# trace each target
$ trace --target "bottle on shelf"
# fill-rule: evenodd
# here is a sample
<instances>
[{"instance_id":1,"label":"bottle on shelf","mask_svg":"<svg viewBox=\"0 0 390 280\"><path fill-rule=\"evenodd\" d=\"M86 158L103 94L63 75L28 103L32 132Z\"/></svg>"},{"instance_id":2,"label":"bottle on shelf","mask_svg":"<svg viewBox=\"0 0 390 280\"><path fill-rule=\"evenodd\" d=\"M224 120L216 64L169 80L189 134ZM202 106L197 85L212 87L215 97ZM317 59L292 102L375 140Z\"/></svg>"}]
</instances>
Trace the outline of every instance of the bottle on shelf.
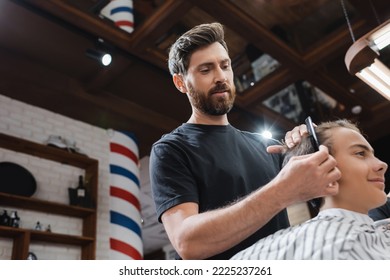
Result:
<instances>
[{"instance_id":1,"label":"bottle on shelf","mask_svg":"<svg viewBox=\"0 0 390 280\"><path fill-rule=\"evenodd\" d=\"M78 182L77 187L73 188L68 188L70 201L70 205L85 207L91 207L90 195L89 195L84 178L81 174L78 178Z\"/></svg>"},{"instance_id":2,"label":"bottle on shelf","mask_svg":"<svg viewBox=\"0 0 390 280\"><path fill-rule=\"evenodd\" d=\"M52 232L51 227L51 226L52 225L48 224L45 230L47 232Z\"/></svg>"},{"instance_id":3,"label":"bottle on shelf","mask_svg":"<svg viewBox=\"0 0 390 280\"><path fill-rule=\"evenodd\" d=\"M76 189L77 205L80 206L84 206L86 198L87 192L84 183L83 177L81 174L79 177L78 185Z\"/></svg>"},{"instance_id":4,"label":"bottle on shelf","mask_svg":"<svg viewBox=\"0 0 390 280\"><path fill-rule=\"evenodd\" d=\"M10 226L12 227L19 228L20 222L20 218L17 213L17 211L12 211L10 217Z\"/></svg>"},{"instance_id":5,"label":"bottle on shelf","mask_svg":"<svg viewBox=\"0 0 390 280\"><path fill-rule=\"evenodd\" d=\"M34 229L40 231L42 230L42 226L38 220L37 222Z\"/></svg>"},{"instance_id":6,"label":"bottle on shelf","mask_svg":"<svg viewBox=\"0 0 390 280\"><path fill-rule=\"evenodd\" d=\"M0 217L0 225L5 226L9 226L10 224L10 217L7 212L7 210L3 210L3 214Z\"/></svg>"}]
</instances>

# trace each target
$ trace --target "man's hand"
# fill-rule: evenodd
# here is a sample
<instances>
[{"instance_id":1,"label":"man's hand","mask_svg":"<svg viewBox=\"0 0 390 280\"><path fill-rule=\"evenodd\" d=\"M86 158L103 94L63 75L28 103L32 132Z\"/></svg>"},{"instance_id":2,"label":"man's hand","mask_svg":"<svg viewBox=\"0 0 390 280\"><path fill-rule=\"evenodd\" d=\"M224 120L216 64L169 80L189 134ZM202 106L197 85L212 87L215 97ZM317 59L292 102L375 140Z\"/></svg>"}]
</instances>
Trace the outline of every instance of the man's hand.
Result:
<instances>
[{"instance_id":1,"label":"man's hand","mask_svg":"<svg viewBox=\"0 0 390 280\"><path fill-rule=\"evenodd\" d=\"M290 131L286 133L284 141L288 148L292 148L293 147L301 141L302 136L308 133L307 128L305 124L301 124L301 125L295 127ZM284 153L286 149L284 146L280 145L272 145L268 147L267 148L267 152L270 153Z\"/></svg>"},{"instance_id":2,"label":"man's hand","mask_svg":"<svg viewBox=\"0 0 390 280\"><path fill-rule=\"evenodd\" d=\"M338 186L338 181L341 177L341 173L337 166L336 160L330 155L327 147L320 145L320 150L314 153L298 156L293 156L286 165L282 168L281 172L277 175L273 181L279 182L278 185L288 186L279 193L279 198L282 201L286 201L290 204L307 201L313 198L337 194L339 185Z\"/></svg>"}]
</instances>

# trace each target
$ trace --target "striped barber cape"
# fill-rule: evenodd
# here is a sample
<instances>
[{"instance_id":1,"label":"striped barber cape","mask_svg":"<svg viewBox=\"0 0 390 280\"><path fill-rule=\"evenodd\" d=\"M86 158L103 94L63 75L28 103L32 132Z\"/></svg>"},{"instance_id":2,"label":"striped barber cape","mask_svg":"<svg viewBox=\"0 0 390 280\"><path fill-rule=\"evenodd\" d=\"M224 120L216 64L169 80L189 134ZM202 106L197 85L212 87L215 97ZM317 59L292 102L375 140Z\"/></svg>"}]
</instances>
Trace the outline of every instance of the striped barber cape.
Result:
<instances>
[{"instance_id":1,"label":"striped barber cape","mask_svg":"<svg viewBox=\"0 0 390 280\"><path fill-rule=\"evenodd\" d=\"M303 223L277 232L267 237L260 240L251 246L232 257L232 259L290 260L369 260L371 259L390 260L390 233L375 227L374 222L368 215L342 209L327 209L322 211L314 218Z\"/></svg>"}]
</instances>

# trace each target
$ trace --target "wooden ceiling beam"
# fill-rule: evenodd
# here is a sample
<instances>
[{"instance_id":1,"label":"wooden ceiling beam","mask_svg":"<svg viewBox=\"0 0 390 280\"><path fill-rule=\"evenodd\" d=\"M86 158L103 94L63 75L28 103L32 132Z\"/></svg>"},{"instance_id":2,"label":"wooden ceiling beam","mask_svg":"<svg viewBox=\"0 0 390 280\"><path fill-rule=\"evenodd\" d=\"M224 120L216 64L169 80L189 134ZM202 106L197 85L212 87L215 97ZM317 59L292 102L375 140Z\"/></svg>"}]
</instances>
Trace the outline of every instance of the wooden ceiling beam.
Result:
<instances>
[{"instance_id":1,"label":"wooden ceiling beam","mask_svg":"<svg viewBox=\"0 0 390 280\"><path fill-rule=\"evenodd\" d=\"M346 106L352 106L359 105L365 109L369 109L361 101L346 88L338 83L337 81L332 78L323 71L318 70L311 72L307 72L306 79L308 82L324 91L327 94Z\"/></svg>"},{"instance_id":2,"label":"wooden ceiling beam","mask_svg":"<svg viewBox=\"0 0 390 280\"><path fill-rule=\"evenodd\" d=\"M368 1L356 0L349 0L349 1L357 11L358 14L362 17L366 19L367 25L370 29L376 27L381 24L381 21L385 21L387 19L383 16L387 15L386 10L389 6L388 7L388 2L378 1L373 0L375 1L366 0ZM348 14L351 14L350 11L347 10Z\"/></svg>"},{"instance_id":3,"label":"wooden ceiling beam","mask_svg":"<svg viewBox=\"0 0 390 280\"><path fill-rule=\"evenodd\" d=\"M300 68L302 64L302 61L299 54L279 39L269 30L260 24L236 5L230 1L218 0L209 1L207 0L192 0L193 3L216 19L218 21L223 22L225 26L239 34L249 42L250 42L258 48L264 51L283 64Z\"/></svg>"},{"instance_id":4,"label":"wooden ceiling beam","mask_svg":"<svg viewBox=\"0 0 390 280\"><path fill-rule=\"evenodd\" d=\"M258 82L240 94L237 94L236 101L237 106L243 108L254 104L255 103L262 102L276 92L286 87L295 81L297 77L293 72L288 69L284 67L280 67L272 73L268 75Z\"/></svg>"},{"instance_id":5,"label":"wooden ceiling beam","mask_svg":"<svg viewBox=\"0 0 390 280\"><path fill-rule=\"evenodd\" d=\"M114 56L113 62L109 67L105 67L100 70L97 74L86 82L84 86L87 92L96 94L98 89L104 88L112 83L132 65L135 63L131 60L126 59L123 57L119 58Z\"/></svg>"},{"instance_id":6,"label":"wooden ceiling beam","mask_svg":"<svg viewBox=\"0 0 390 280\"><path fill-rule=\"evenodd\" d=\"M330 91L336 94L336 99L348 104L352 101L358 103L355 97L350 94L348 90L344 88L334 80L317 70L315 75L312 74L315 68L334 58L335 53L348 46L348 30L341 30L334 33L315 48L302 57L274 35L267 29L235 5L229 1L217 0L213 1L201 0L197 0L192 2L194 3L231 29L240 34L247 40L266 52L281 63L285 67L289 68L290 72L294 72L294 77L313 81L312 84L316 85L326 92ZM264 100L262 92L264 92L268 95L275 93L281 89L278 79L272 80L263 79L257 86L250 90L237 100L237 105L245 107L255 102ZM291 83L293 79L285 74L275 76L283 81ZM354 23L353 28L360 31L364 26L364 20ZM349 102L346 98L352 98ZM318 77L313 77L318 74Z\"/></svg>"},{"instance_id":7,"label":"wooden ceiling beam","mask_svg":"<svg viewBox=\"0 0 390 280\"><path fill-rule=\"evenodd\" d=\"M157 41L171 29L193 6L190 1L180 0L167 0L150 16L139 26L137 28L132 37L132 50L137 53L142 53L155 46Z\"/></svg>"},{"instance_id":8,"label":"wooden ceiling beam","mask_svg":"<svg viewBox=\"0 0 390 280\"><path fill-rule=\"evenodd\" d=\"M132 42L131 37L129 33L117 27L112 23L111 25L108 20L103 20L97 16L93 16L82 11L66 3L66 1L60 0L47 0L43 1L39 0L25 0L23 1L50 14L55 17L60 19L90 34L103 39L108 42L125 50L128 50Z\"/></svg>"},{"instance_id":9,"label":"wooden ceiling beam","mask_svg":"<svg viewBox=\"0 0 390 280\"><path fill-rule=\"evenodd\" d=\"M295 76L307 80L340 102L350 107L354 105L360 105L365 110L370 110L363 104L342 85L321 70L315 69L328 62L345 49L347 49L349 42L346 38L350 38L349 29L341 29L333 33L323 40L316 47L311 49L308 53L301 56L283 42L275 37L274 34L256 21L230 1L216 0L212 1L202 0L194 0L192 2L219 21L224 23L226 26L242 36L247 40L279 61L284 66L291 69ZM280 80L284 82L285 87L293 81L287 74L275 73L275 79L264 79L255 86L238 97L236 101L237 105L255 114L265 114L275 118L278 114L268 109L261 105L257 106L255 104L264 100L266 96L276 92L284 87L279 84ZM366 27L365 20L360 20L353 23L352 28L357 34L364 32ZM283 122L285 127L291 125L291 121L279 117L280 121Z\"/></svg>"},{"instance_id":10,"label":"wooden ceiling beam","mask_svg":"<svg viewBox=\"0 0 390 280\"><path fill-rule=\"evenodd\" d=\"M182 0L170 0L166 1L148 18L134 30L131 34L117 27L113 23L108 20L103 20L97 16L93 16L78 9L68 4L63 0L25 0L25 2L50 14L98 38L101 38L107 42L160 68L166 71L166 57L163 57L154 51L148 52L151 46L177 22L179 18L185 14L192 6L190 2Z\"/></svg>"},{"instance_id":11,"label":"wooden ceiling beam","mask_svg":"<svg viewBox=\"0 0 390 280\"><path fill-rule=\"evenodd\" d=\"M78 9L65 0L23 0L16 3L27 3L42 10L88 34L101 38L124 51L166 71L166 55L156 47L156 43L195 5L204 11L249 42L278 60L285 69L280 69L251 88L237 96L236 105L242 109L259 116L264 115L276 120L289 129L292 123L284 117L262 105L262 101L291 83L296 79L305 79L342 103L347 106L362 105L365 111L371 112L370 108L365 108L357 98L334 77L322 70L325 65L346 49L350 43L349 29L343 28L326 37L303 54L290 47L252 17L246 13L244 7L240 7L232 1L218 0L167 0L130 34L116 27L112 22ZM83 104L88 101L104 110L133 119L141 118L140 123L157 128L161 131L161 127L168 130L176 121L169 118L164 121L155 123L155 119L164 119L164 117L130 102L123 105L123 100L98 89L107 85L112 82L115 76L127 67L125 63L113 70L104 70L105 74L99 74L84 87L77 81L69 81L75 93L71 92L74 100L79 99ZM353 22L352 28L358 35L372 24L366 18ZM142 119L144 113L150 115L153 119ZM88 93L92 91L97 94L98 99L93 101L94 96ZM378 105L371 110L383 108ZM54 80L62 79L54 75ZM382 112L389 107L384 105ZM49 91L43 93L49 96ZM53 84L52 87L60 87ZM134 109L136 115L132 115Z\"/></svg>"},{"instance_id":12,"label":"wooden ceiling beam","mask_svg":"<svg viewBox=\"0 0 390 280\"><path fill-rule=\"evenodd\" d=\"M315 46L309 51L302 56L303 63L305 69L310 70L325 64L335 57L340 54L345 54L348 47L352 45L353 42L351 36L347 27L330 34L326 37L317 42ZM352 28L357 34L361 34L367 29L365 20L360 20L352 24Z\"/></svg>"},{"instance_id":13,"label":"wooden ceiling beam","mask_svg":"<svg viewBox=\"0 0 390 280\"><path fill-rule=\"evenodd\" d=\"M135 122L150 126L158 130L169 131L176 127L180 122L150 109L137 104L129 100L126 100L115 95L101 90L96 94L89 94L79 82L62 74L11 54L3 50L0 54L0 58L2 62L0 65L0 73L2 77L2 81L0 87L4 91L4 95L11 95L10 97L41 107L40 104L44 104L47 98L46 110L58 106L65 106L58 99L75 99L83 103L87 102L93 106L97 106L105 111L120 115ZM26 88L30 91L26 94ZM89 106L86 110L91 109Z\"/></svg>"}]
</instances>

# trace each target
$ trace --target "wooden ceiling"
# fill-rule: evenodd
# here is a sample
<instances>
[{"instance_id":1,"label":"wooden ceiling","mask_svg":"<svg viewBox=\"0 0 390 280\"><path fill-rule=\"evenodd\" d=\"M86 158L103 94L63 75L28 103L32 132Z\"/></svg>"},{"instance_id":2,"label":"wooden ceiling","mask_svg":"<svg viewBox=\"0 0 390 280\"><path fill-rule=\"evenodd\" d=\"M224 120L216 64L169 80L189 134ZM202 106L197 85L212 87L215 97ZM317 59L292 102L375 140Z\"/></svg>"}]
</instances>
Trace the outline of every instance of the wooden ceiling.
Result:
<instances>
[{"instance_id":1,"label":"wooden ceiling","mask_svg":"<svg viewBox=\"0 0 390 280\"><path fill-rule=\"evenodd\" d=\"M186 96L176 91L166 67L167 49L176 37L196 24L218 21L224 25L237 83L239 89L234 109L229 115L230 122L238 128L254 131L264 127L271 127L277 132L275 137L281 138L284 132L302 121L302 117L311 114L316 122L341 117L345 117L358 121L371 140L377 140L389 136L390 102L348 73L344 64L345 53L353 42L351 35L358 38L390 18L390 7L387 0L345 0L345 11L337 0L134 0L135 31L130 34L119 28L109 20L98 17L99 8L109 1L87 0L4 0L0 2L0 69L1 73L0 94L100 127L134 132L139 141L141 156L148 155L153 142L189 118L190 108ZM85 55L86 49L98 46L106 48L113 54L113 63L107 67L101 66ZM267 57L278 64L272 72L259 79L254 72L253 63L259 63L259 57ZM291 100L286 101L286 95L275 95L291 85L293 90L300 103L290 105ZM313 98L313 92L321 92L328 104ZM362 106L361 114L352 114L354 106ZM348 27L347 18L351 23L352 34ZM302 111L297 112L296 104Z\"/></svg>"}]
</instances>

